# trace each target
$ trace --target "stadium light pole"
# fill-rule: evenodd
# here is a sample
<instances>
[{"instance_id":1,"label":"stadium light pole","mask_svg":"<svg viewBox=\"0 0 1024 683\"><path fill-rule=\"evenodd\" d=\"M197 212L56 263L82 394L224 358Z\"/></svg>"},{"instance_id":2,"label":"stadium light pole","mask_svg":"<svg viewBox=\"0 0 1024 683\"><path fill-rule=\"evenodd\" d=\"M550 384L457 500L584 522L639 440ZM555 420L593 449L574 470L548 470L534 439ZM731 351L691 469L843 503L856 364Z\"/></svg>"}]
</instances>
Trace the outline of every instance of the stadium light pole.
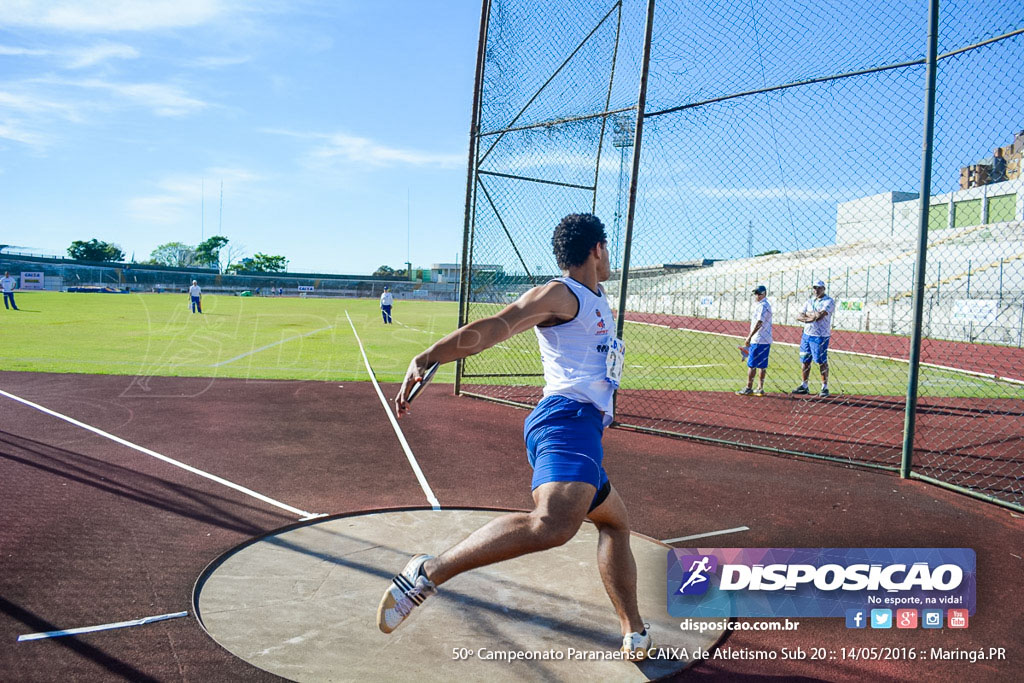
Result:
<instances>
[{"instance_id":1,"label":"stadium light pole","mask_svg":"<svg viewBox=\"0 0 1024 683\"><path fill-rule=\"evenodd\" d=\"M909 478L911 473L918 393L919 367L921 355L922 327L928 232L928 218L931 187L935 108L937 48L939 16L939 0L930 0L926 70L926 84L923 137L918 236L918 252L915 267L913 299L913 319L909 360L909 366L902 453L900 471L901 478Z\"/></svg>"},{"instance_id":2,"label":"stadium light pole","mask_svg":"<svg viewBox=\"0 0 1024 683\"><path fill-rule=\"evenodd\" d=\"M627 149L633 147L635 142L635 122L627 115L617 115L613 121L613 146L620 149L620 161L616 210L614 218L615 244L615 251L613 263L617 263L619 258L621 245L619 240L621 228L625 153Z\"/></svg>"}]
</instances>

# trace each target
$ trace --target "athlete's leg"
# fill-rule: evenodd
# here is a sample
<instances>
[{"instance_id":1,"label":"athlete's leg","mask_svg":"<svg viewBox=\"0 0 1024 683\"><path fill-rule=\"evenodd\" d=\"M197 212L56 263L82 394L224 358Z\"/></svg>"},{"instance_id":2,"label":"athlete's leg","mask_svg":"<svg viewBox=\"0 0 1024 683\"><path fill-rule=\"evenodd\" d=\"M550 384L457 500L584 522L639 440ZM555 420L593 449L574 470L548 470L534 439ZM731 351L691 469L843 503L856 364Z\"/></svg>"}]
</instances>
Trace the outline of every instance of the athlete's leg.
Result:
<instances>
[{"instance_id":1,"label":"athlete's leg","mask_svg":"<svg viewBox=\"0 0 1024 683\"><path fill-rule=\"evenodd\" d=\"M550 482L538 486L533 492L535 507L530 513L511 513L494 519L442 554L427 561L423 568L425 575L436 585L440 585L460 573L484 566L564 544L574 536L586 516L597 489L592 485L584 482Z\"/></svg>"},{"instance_id":2,"label":"athlete's leg","mask_svg":"<svg viewBox=\"0 0 1024 683\"><path fill-rule=\"evenodd\" d=\"M753 383L757 369L754 367L750 367L748 370L747 387L748 389L752 388Z\"/></svg>"},{"instance_id":3,"label":"athlete's leg","mask_svg":"<svg viewBox=\"0 0 1024 683\"><path fill-rule=\"evenodd\" d=\"M604 585L619 618L622 633L641 632L645 629L637 605L637 573L635 561L630 546L630 534L626 509L618 493L613 487L607 498L594 510L589 513L588 518L595 523L599 531L598 554L598 566Z\"/></svg>"},{"instance_id":4,"label":"athlete's leg","mask_svg":"<svg viewBox=\"0 0 1024 683\"><path fill-rule=\"evenodd\" d=\"M810 359L802 364L802 380L804 384L807 384L809 377L811 365Z\"/></svg>"},{"instance_id":5,"label":"athlete's leg","mask_svg":"<svg viewBox=\"0 0 1024 683\"><path fill-rule=\"evenodd\" d=\"M823 384L826 385L828 384L828 378L829 372L828 363L827 362L819 364L819 367Z\"/></svg>"}]
</instances>

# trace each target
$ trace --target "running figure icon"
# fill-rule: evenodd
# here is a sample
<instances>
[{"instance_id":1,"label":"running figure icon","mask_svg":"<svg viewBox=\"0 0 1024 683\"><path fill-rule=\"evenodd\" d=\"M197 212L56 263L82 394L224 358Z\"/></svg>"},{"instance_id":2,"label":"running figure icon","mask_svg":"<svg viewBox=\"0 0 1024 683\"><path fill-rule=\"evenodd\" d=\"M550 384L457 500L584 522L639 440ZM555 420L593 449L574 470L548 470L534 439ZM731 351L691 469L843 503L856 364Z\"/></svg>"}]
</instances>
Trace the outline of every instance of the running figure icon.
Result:
<instances>
[{"instance_id":1,"label":"running figure icon","mask_svg":"<svg viewBox=\"0 0 1024 683\"><path fill-rule=\"evenodd\" d=\"M704 574L711 570L710 564L710 557L704 556L698 561L694 561L691 565L688 571L691 572L690 577L680 586L679 593L685 593L687 588L694 585L706 582L709 578Z\"/></svg>"}]
</instances>

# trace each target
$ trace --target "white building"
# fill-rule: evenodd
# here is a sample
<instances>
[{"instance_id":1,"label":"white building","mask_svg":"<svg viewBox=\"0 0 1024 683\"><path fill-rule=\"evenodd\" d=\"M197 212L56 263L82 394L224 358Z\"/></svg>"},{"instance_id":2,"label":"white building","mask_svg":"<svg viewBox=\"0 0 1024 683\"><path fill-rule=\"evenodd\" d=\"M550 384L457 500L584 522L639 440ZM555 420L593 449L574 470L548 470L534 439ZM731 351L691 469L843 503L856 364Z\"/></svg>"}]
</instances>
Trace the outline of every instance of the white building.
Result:
<instances>
[{"instance_id":1,"label":"white building","mask_svg":"<svg viewBox=\"0 0 1024 683\"><path fill-rule=\"evenodd\" d=\"M857 242L916 238L919 220L918 193L889 192L840 203L837 208L836 244L849 244ZM1024 220L1024 178L932 196L929 203L929 231Z\"/></svg>"}]
</instances>

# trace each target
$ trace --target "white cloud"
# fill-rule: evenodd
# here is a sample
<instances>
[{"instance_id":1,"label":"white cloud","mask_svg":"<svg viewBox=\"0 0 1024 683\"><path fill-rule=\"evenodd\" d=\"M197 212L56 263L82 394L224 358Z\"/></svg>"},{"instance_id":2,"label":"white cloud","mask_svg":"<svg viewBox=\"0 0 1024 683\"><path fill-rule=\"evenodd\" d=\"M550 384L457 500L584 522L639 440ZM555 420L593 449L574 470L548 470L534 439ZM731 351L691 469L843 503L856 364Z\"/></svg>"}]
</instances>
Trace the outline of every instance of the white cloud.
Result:
<instances>
[{"instance_id":1,"label":"white cloud","mask_svg":"<svg viewBox=\"0 0 1024 683\"><path fill-rule=\"evenodd\" d=\"M139 52L134 48L128 45L109 43L104 43L76 50L71 50L66 53L69 59L68 67L74 69L89 67L112 58L127 59L133 59L139 57Z\"/></svg>"},{"instance_id":2,"label":"white cloud","mask_svg":"<svg viewBox=\"0 0 1024 683\"><path fill-rule=\"evenodd\" d=\"M46 50L33 49L10 46L0 45L0 55L5 56L44 56L52 54L50 51Z\"/></svg>"},{"instance_id":3,"label":"white cloud","mask_svg":"<svg viewBox=\"0 0 1024 683\"><path fill-rule=\"evenodd\" d=\"M323 134L317 133L299 133L281 130L267 130L271 133L312 140L320 143L309 152L310 159L321 162L330 162L339 161L378 167L386 167L400 165L423 166L431 166L443 168L458 168L465 163L464 155L436 153L387 146L366 138L354 136L344 133Z\"/></svg>"},{"instance_id":4,"label":"white cloud","mask_svg":"<svg viewBox=\"0 0 1024 683\"><path fill-rule=\"evenodd\" d=\"M244 196L248 188L262 179L259 175L245 169L215 167L198 174L188 175L183 174L169 175L156 182L158 192L148 196L138 197L128 200L126 210L131 217L144 222L164 224L173 224L182 221L187 214L195 212L203 204L204 186L205 178L205 194L207 203L216 201L221 180L229 187L233 197Z\"/></svg>"},{"instance_id":5,"label":"white cloud","mask_svg":"<svg viewBox=\"0 0 1024 683\"><path fill-rule=\"evenodd\" d=\"M119 83L97 79L86 79L75 81L64 81L63 84L89 89L104 90L135 104L152 109L157 114L163 116L182 116L209 107L207 103L189 96L180 88L174 85L154 83Z\"/></svg>"},{"instance_id":6,"label":"white cloud","mask_svg":"<svg viewBox=\"0 0 1024 683\"><path fill-rule=\"evenodd\" d=\"M225 57L214 57L199 57L186 63L190 66L208 69L213 69L220 68L242 64L248 62L251 58L247 56Z\"/></svg>"},{"instance_id":7,"label":"white cloud","mask_svg":"<svg viewBox=\"0 0 1024 683\"><path fill-rule=\"evenodd\" d=\"M347 161L378 166L407 165L420 166L436 166L444 168L459 167L463 162L462 155L432 153L385 146L368 139L340 133L327 135L325 144L312 151L314 157L325 159L333 159L338 158Z\"/></svg>"},{"instance_id":8,"label":"white cloud","mask_svg":"<svg viewBox=\"0 0 1024 683\"><path fill-rule=\"evenodd\" d=\"M54 29L68 31L105 33L123 31L141 31L194 26L209 22L224 13L224 1L216 0L6 0L0 4L0 27L13 26Z\"/></svg>"},{"instance_id":9,"label":"white cloud","mask_svg":"<svg viewBox=\"0 0 1024 683\"><path fill-rule=\"evenodd\" d=\"M35 147L41 147L46 145L50 141L44 135L38 134L19 127L17 123L10 121L6 121L0 120L0 139L4 139Z\"/></svg>"},{"instance_id":10,"label":"white cloud","mask_svg":"<svg viewBox=\"0 0 1024 683\"><path fill-rule=\"evenodd\" d=\"M94 65L112 58L130 59L138 57L140 53L134 48L127 45L112 43L101 43L97 45L59 51L23 48L11 46L0 45L0 56L62 57L66 62L67 68L77 69Z\"/></svg>"},{"instance_id":11,"label":"white cloud","mask_svg":"<svg viewBox=\"0 0 1024 683\"><path fill-rule=\"evenodd\" d=\"M24 112L38 113L47 112L59 112L70 118L75 118L75 108L67 104L38 97L31 95L21 94L0 90L0 109L14 110Z\"/></svg>"},{"instance_id":12,"label":"white cloud","mask_svg":"<svg viewBox=\"0 0 1024 683\"><path fill-rule=\"evenodd\" d=\"M835 201L845 196L849 192L841 190L820 190L792 187L742 188L692 187L688 188L680 188L680 194L691 193L703 196L716 198L761 199L786 199L800 201Z\"/></svg>"}]
</instances>

